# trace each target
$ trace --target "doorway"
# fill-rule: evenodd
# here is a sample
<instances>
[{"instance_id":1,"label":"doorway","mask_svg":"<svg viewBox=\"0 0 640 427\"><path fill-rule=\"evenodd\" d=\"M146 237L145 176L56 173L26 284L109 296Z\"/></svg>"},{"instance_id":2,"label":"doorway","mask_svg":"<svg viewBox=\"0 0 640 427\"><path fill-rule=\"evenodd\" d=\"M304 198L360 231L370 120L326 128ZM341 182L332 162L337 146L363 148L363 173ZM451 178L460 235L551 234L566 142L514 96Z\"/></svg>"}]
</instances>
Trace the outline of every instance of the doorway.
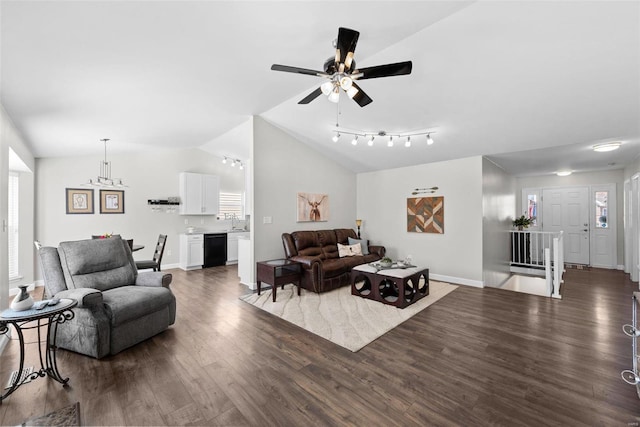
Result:
<instances>
[{"instance_id":1,"label":"doorway","mask_svg":"<svg viewBox=\"0 0 640 427\"><path fill-rule=\"evenodd\" d=\"M565 262L571 264L590 265L589 214L589 192L588 187L570 187L564 188L543 189L542 202L542 230L546 232L556 232L563 231L564 249Z\"/></svg>"},{"instance_id":2,"label":"doorway","mask_svg":"<svg viewBox=\"0 0 640 427\"><path fill-rule=\"evenodd\" d=\"M522 206L527 207L530 215L532 199L536 202L535 210L538 220L532 230L536 231L555 232L563 231L564 249L565 262L569 264L586 265L603 268L617 268L617 258L616 184L602 184L604 185L581 186L550 188L523 188L522 193Z\"/></svg>"}]
</instances>

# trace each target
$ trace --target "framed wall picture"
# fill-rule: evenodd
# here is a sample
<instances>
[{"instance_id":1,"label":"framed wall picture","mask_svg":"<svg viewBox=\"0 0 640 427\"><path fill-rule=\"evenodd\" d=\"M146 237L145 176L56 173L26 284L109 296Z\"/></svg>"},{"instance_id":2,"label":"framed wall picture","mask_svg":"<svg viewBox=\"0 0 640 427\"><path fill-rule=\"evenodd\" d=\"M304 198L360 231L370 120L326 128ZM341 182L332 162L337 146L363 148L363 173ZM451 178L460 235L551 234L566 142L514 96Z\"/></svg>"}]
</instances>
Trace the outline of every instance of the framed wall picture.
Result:
<instances>
[{"instance_id":1,"label":"framed wall picture","mask_svg":"<svg viewBox=\"0 0 640 427\"><path fill-rule=\"evenodd\" d=\"M125 214L124 205L124 190L100 190L100 214Z\"/></svg>"},{"instance_id":2,"label":"framed wall picture","mask_svg":"<svg viewBox=\"0 0 640 427\"><path fill-rule=\"evenodd\" d=\"M326 194L297 193L297 222L321 222L328 221L329 217L329 196Z\"/></svg>"},{"instance_id":3,"label":"framed wall picture","mask_svg":"<svg viewBox=\"0 0 640 427\"><path fill-rule=\"evenodd\" d=\"M427 233L444 234L444 197L429 197L407 198L407 232Z\"/></svg>"},{"instance_id":4,"label":"framed wall picture","mask_svg":"<svg viewBox=\"0 0 640 427\"><path fill-rule=\"evenodd\" d=\"M94 190L91 189L66 188L66 214L94 214Z\"/></svg>"}]
</instances>

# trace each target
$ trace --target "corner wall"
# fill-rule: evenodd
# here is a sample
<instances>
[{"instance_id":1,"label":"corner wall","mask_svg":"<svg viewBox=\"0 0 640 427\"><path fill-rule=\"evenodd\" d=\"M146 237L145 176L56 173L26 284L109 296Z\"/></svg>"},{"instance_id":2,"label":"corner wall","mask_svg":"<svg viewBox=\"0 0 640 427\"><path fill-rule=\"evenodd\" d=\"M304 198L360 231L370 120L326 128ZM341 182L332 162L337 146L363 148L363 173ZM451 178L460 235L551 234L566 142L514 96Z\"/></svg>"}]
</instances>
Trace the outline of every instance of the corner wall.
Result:
<instances>
[{"instance_id":1,"label":"corner wall","mask_svg":"<svg viewBox=\"0 0 640 427\"><path fill-rule=\"evenodd\" d=\"M389 256L394 259L403 259L409 254L417 265L428 267L434 279L475 286L483 286L483 234L482 157L468 158L358 174L357 179L357 216L363 220L362 235L374 244L384 245ZM439 187L434 196L444 196L444 234L407 232L407 199L420 196L411 194L414 188Z\"/></svg>"},{"instance_id":2,"label":"corner wall","mask_svg":"<svg viewBox=\"0 0 640 427\"><path fill-rule=\"evenodd\" d=\"M512 228L512 221L515 217L516 207L516 178L508 174L501 168L486 158L483 158L482 166L483 222L483 235L482 239L483 245L483 276L485 286L492 286L497 287L504 283L510 276L510 241L509 232Z\"/></svg>"},{"instance_id":3,"label":"corner wall","mask_svg":"<svg viewBox=\"0 0 640 427\"><path fill-rule=\"evenodd\" d=\"M284 251L281 237L282 233L300 230L314 230L340 228L355 228L356 210L356 177L354 173L344 168L273 125L257 115L254 119L254 137L252 155L253 163L253 214L252 218L255 262L284 257ZM330 215L327 222L296 222L297 192L319 193L328 195ZM255 267L254 265L251 282L255 284ZM272 223L264 223L267 217L272 219Z\"/></svg>"}]
</instances>

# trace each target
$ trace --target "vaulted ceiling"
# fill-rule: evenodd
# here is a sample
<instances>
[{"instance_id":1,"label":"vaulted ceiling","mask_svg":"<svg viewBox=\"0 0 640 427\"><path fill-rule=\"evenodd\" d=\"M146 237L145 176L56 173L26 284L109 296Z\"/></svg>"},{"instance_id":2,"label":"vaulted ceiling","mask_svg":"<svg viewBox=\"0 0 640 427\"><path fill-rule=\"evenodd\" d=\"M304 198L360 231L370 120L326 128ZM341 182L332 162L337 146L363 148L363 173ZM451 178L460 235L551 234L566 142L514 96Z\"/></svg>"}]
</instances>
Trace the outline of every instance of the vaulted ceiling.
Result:
<instances>
[{"instance_id":1,"label":"vaulted ceiling","mask_svg":"<svg viewBox=\"0 0 640 427\"><path fill-rule=\"evenodd\" d=\"M620 168L640 154L640 6L639 2L589 1L370 2L256 1L87 1L2 1L0 5L0 101L38 157L100 154L100 138L111 137L111 151L202 147L219 155L249 156L243 128L251 115L261 115L271 123L356 172L390 168L485 154L514 174L550 173L557 169L590 170ZM270 71L273 62L318 70L334 52L332 44L341 25L361 32L355 55L358 67L413 60L412 75L360 81L360 85L374 101L363 109L345 97L336 105L321 97L304 106L296 103L323 82L319 77ZM399 143L391 149L382 141L354 146L344 137L336 144L330 138L337 119L342 128L374 132L383 131L396 133L425 129L434 130L435 145L427 146L424 138L414 138L411 149ZM592 144L622 140L622 149L608 154L592 153Z\"/></svg>"}]
</instances>

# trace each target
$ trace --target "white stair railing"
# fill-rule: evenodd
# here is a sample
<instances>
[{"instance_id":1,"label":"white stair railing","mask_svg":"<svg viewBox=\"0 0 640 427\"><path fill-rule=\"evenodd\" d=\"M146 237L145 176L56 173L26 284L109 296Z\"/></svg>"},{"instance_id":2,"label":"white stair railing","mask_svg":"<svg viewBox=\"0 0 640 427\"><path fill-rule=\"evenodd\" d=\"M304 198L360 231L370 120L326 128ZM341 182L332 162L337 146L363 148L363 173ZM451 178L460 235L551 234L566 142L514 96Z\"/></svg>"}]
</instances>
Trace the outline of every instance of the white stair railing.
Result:
<instances>
[{"instance_id":1,"label":"white stair railing","mask_svg":"<svg viewBox=\"0 0 640 427\"><path fill-rule=\"evenodd\" d=\"M564 267L563 232L522 231L516 230L511 230L511 261L512 271L519 272L524 268L527 273L544 272L546 280L546 288L548 296L561 299L560 288L563 281Z\"/></svg>"}]
</instances>

